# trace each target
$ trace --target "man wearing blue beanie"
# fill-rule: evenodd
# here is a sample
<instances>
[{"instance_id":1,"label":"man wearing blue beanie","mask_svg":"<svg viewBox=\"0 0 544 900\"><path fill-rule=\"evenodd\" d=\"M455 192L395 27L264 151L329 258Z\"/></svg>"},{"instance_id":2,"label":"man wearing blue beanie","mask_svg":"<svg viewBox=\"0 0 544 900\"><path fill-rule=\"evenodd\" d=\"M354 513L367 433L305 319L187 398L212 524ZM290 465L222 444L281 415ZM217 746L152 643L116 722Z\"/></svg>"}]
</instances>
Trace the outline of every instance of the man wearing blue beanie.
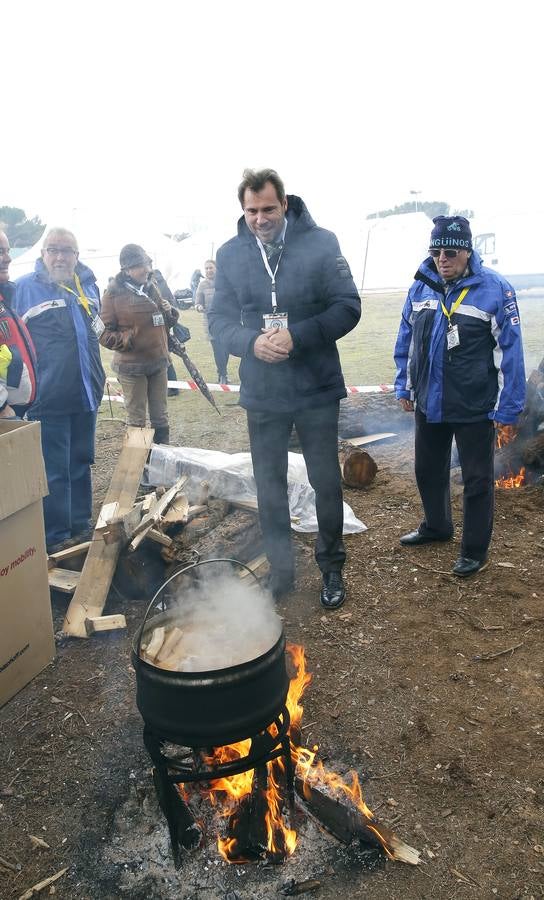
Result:
<instances>
[{"instance_id":1,"label":"man wearing blue beanie","mask_svg":"<svg viewBox=\"0 0 544 900\"><path fill-rule=\"evenodd\" d=\"M425 517L417 529L400 538L403 546L418 546L435 541L449 541L453 535L450 495L451 445L455 436L463 478L463 530L460 555L453 567L453 574L464 578L484 569L493 528L495 426L514 424L525 403L525 377L519 312L513 288L499 273L485 267L473 250L469 220L461 216L437 216L433 221L428 257L421 263L405 303L395 349L397 397L406 412L415 411L415 474Z\"/></svg>"}]
</instances>

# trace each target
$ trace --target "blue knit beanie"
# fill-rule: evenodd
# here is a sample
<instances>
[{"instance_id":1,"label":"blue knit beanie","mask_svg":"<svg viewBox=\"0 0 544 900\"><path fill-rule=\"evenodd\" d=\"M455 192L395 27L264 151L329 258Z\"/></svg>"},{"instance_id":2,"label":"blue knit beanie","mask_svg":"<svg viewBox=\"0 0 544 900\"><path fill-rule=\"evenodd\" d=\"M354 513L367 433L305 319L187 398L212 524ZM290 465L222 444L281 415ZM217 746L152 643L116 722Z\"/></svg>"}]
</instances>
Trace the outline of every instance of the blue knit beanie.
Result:
<instances>
[{"instance_id":1,"label":"blue knit beanie","mask_svg":"<svg viewBox=\"0 0 544 900\"><path fill-rule=\"evenodd\" d=\"M438 216L433 219L434 226L431 233L429 249L438 248L446 248L472 250L472 235L469 222L465 217L459 216L445 217L447 216Z\"/></svg>"}]
</instances>

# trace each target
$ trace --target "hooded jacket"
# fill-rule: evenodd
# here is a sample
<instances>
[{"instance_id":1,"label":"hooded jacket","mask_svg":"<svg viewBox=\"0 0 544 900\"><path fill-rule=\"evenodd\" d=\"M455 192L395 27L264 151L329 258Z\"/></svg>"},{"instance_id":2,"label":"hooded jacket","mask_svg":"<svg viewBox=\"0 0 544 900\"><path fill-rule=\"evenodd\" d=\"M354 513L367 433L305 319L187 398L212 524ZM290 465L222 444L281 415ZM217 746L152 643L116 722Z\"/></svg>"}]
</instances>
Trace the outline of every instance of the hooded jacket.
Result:
<instances>
[{"instance_id":1,"label":"hooded jacket","mask_svg":"<svg viewBox=\"0 0 544 900\"><path fill-rule=\"evenodd\" d=\"M136 285L121 271L115 278L103 296L101 317L106 328L100 338L101 345L115 351L112 367L117 373L135 375L151 375L167 367L169 363L168 342L168 329L177 322L179 311L171 306L167 300L163 298L156 284L152 280L142 286Z\"/></svg>"},{"instance_id":2,"label":"hooded jacket","mask_svg":"<svg viewBox=\"0 0 544 900\"><path fill-rule=\"evenodd\" d=\"M395 386L397 398L413 399L430 423L448 422L467 423L489 419L506 424L514 423L523 408L525 396L525 377L520 319L514 289L501 275L483 266L480 258L473 252L469 259L469 273L450 285L442 282L431 256L419 268L405 303L395 349L397 372ZM440 302L450 311L463 290L467 291L451 318L452 325L458 327L459 345L448 351L446 339L448 321Z\"/></svg>"},{"instance_id":3,"label":"hooded jacket","mask_svg":"<svg viewBox=\"0 0 544 900\"><path fill-rule=\"evenodd\" d=\"M276 274L277 310L288 314L288 326L294 346L287 360L272 365L255 357L253 346L263 327L263 314L271 314L271 279L265 268L255 236L249 230L242 215L238 223L238 234L218 250L214 298L208 316L211 338L219 339L228 352L240 358L240 405L250 410L288 412L327 404L346 396L336 341L355 327L361 315L360 297L334 234L316 225L302 200L289 194L284 247Z\"/></svg>"},{"instance_id":4,"label":"hooded jacket","mask_svg":"<svg viewBox=\"0 0 544 900\"><path fill-rule=\"evenodd\" d=\"M100 295L93 271L78 261L75 271L80 281L87 303L87 309L78 298L75 284L71 283L66 288L51 281L41 257L36 263L34 272L17 279L14 305L16 311L26 324L35 346L38 370L38 395L29 412L33 419L51 415L65 415L97 410L102 398L105 376L101 361L98 339L92 324L100 309Z\"/></svg>"},{"instance_id":5,"label":"hooded jacket","mask_svg":"<svg viewBox=\"0 0 544 900\"><path fill-rule=\"evenodd\" d=\"M14 313L11 308L15 292L15 285L10 282L0 283L0 412L7 405L16 406L21 414L34 401L36 393L36 359L34 347L29 332L21 318Z\"/></svg>"}]
</instances>

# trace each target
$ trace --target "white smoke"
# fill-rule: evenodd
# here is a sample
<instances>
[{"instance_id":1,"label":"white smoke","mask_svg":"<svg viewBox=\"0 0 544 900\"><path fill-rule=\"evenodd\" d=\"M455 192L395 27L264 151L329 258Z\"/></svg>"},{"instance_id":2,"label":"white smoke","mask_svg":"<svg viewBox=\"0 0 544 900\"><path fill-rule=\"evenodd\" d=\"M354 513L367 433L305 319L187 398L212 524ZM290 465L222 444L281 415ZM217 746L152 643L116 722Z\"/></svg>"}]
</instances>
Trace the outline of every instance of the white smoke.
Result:
<instances>
[{"instance_id":1,"label":"white smoke","mask_svg":"<svg viewBox=\"0 0 544 900\"><path fill-rule=\"evenodd\" d=\"M237 575L224 572L224 563L218 575L218 564L191 570L193 574L198 570L199 580L195 584L183 575L175 590L174 603L169 603L167 632L176 626L183 632L175 651L175 664L169 667L176 671L193 672L218 670L249 662L261 656L274 646L281 634L282 622L277 614L270 593L262 590L251 575L241 580ZM153 625L153 618L148 623L150 630L146 629L146 637L150 638Z\"/></svg>"}]
</instances>

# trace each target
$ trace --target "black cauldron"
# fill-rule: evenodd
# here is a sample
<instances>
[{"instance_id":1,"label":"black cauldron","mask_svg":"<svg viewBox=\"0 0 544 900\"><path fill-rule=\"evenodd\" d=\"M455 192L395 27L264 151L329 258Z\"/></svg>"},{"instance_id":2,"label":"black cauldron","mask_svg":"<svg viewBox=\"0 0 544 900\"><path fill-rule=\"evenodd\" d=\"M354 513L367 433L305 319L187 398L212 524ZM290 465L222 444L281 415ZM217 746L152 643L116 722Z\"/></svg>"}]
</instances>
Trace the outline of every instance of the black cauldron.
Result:
<instances>
[{"instance_id":1,"label":"black cauldron","mask_svg":"<svg viewBox=\"0 0 544 900\"><path fill-rule=\"evenodd\" d=\"M145 724L155 735L179 745L194 748L217 747L254 736L269 726L284 708L289 685L285 659L285 638L282 630L273 646L264 654L248 662L222 669L203 672L181 672L162 669L142 659L140 655L140 643L157 626L179 623L179 612L164 610L149 621L147 619L159 594L173 578L209 563L231 563L248 568L234 560L205 560L186 567L176 573L160 587L148 607L144 620L133 641L132 650L132 661L136 673L137 705Z\"/></svg>"}]
</instances>

